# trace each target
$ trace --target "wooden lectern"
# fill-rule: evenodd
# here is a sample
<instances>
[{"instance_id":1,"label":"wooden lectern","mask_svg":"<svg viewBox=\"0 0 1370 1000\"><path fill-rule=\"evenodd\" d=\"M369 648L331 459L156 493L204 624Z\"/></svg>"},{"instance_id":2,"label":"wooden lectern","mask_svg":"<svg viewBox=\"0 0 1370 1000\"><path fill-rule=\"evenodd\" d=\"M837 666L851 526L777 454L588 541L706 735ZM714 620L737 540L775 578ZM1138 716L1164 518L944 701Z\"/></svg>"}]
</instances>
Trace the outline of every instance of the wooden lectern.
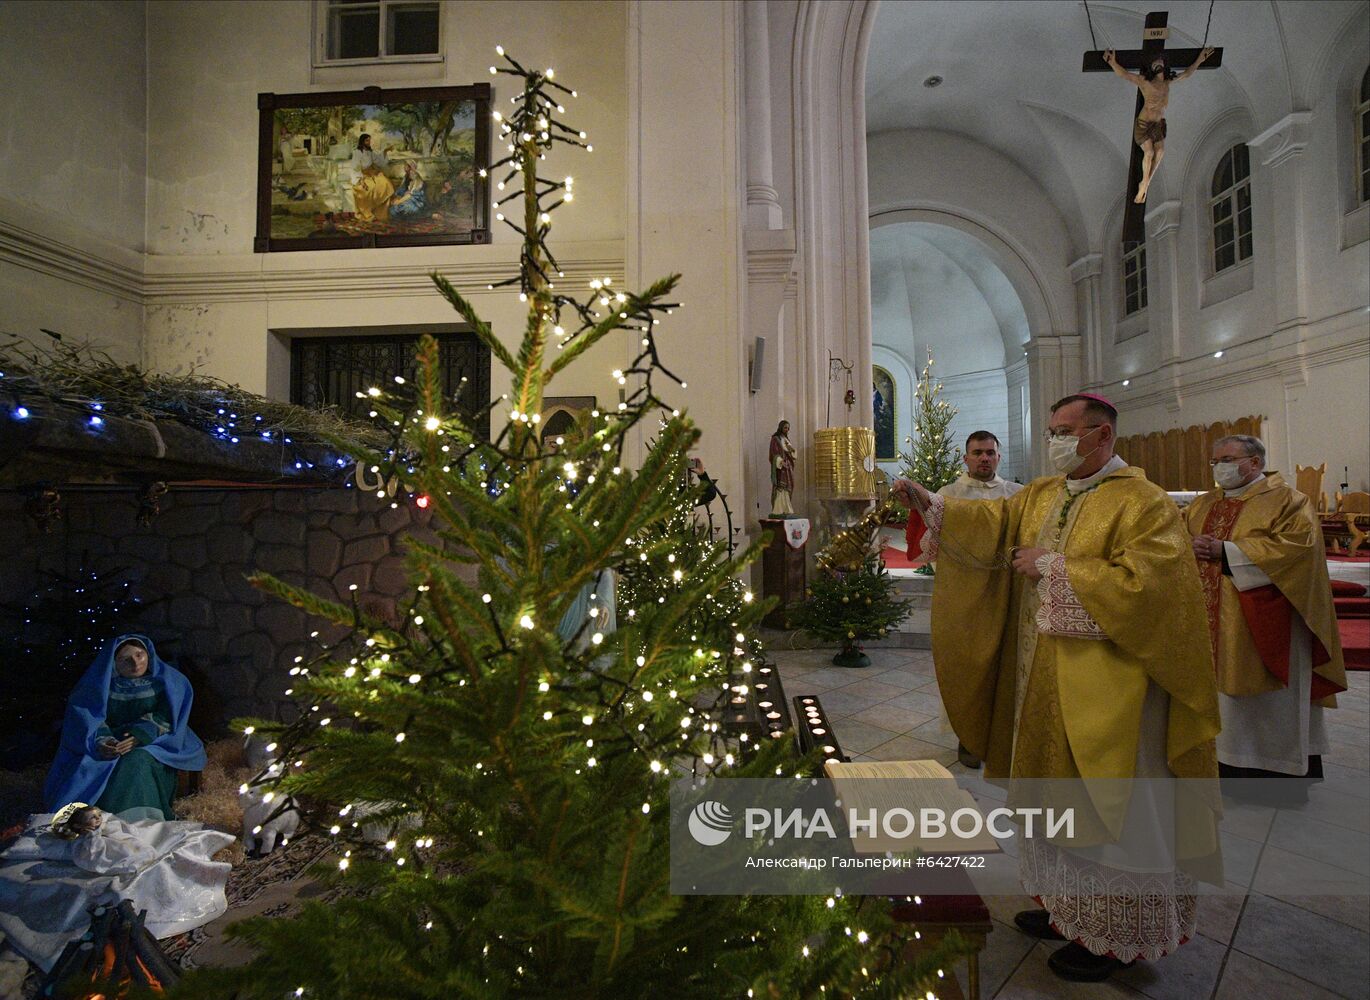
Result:
<instances>
[{"instance_id":1,"label":"wooden lectern","mask_svg":"<svg viewBox=\"0 0 1370 1000\"><path fill-rule=\"evenodd\" d=\"M805 601L806 579L806 537L796 548L787 537L787 519L792 525L802 519L763 518L760 522L762 528L770 533L770 540L762 559L764 596L778 598L778 604L763 618L763 624L776 628L786 628L786 612L792 606ZM804 528L808 528L808 522L803 520Z\"/></svg>"}]
</instances>

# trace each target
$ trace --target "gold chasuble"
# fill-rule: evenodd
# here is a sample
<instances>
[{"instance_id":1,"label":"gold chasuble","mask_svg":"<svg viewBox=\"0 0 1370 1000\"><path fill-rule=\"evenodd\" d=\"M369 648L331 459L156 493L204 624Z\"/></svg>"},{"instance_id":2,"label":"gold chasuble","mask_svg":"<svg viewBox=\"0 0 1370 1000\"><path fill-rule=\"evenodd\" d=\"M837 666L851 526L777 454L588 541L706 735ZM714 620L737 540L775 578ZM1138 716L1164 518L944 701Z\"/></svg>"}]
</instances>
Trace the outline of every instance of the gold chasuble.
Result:
<instances>
[{"instance_id":1,"label":"gold chasuble","mask_svg":"<svg viewBox=\"0 0 1370 1000\"><path fill-rule=\"evenodd\" d=\"M1346 690L1346 673L1334 611L1320 523L1309 498L1288 486L1278 474L1273 474L1228 497L1220 488L1195 499L1184 514L1191 535L1208 534L1225 542L1230 541L1271 580L1267 586L1240 591L1217 560L1200 564L1219 691L1228 696L1245 697L1283 689L1290 683L1291 609L1301 619L1313 638L1311 699L1326 707L1335 707L1335 693Z\"/></svg>"},{"instance_id":2,"label":"gold chasuble","mask_svg":"<svg viewBox=\"0 0 1370 1000\"><path fill-rule=\"evenodd\" d=\"M985 761L987 778L1134 778L1140 722L1149 681L1169 695L1164 755L1172 775L1188 778L1217 777L1213 741L1220 726L1208 631L1199 578L1188 535L1171 500L1136 467L1122 467L1070 502L1061 476L1039 478L1007 501L946 501L932 610L933 650L939 684L950 721L964 745ZM1015 546L1039 546L1064 554L1070 585L1103 635L1091 639L1042 634L1034 626L1039 600L1035 583L1006 569L981 569ZM1015 741L1015 718L1020 698L1022 710Z\"/></svg>"},{"instance_id":3,"label":"gold chasuble","mask_svg":"<svg viewBox=\"0 0 1370 1000\"><path fill-rule=\"evenodd\" d=\"M1094 953L1126 961L1167 955L1194 934L1197 913L1196 878L1221 883L1215 737L1220 729L1218 699L1200 580L1189 536L1173 502L1138 469L1115 458L1096 475L1069 484L1062 475L1040 478L1006 501L935 499L928 519L939 549L932 608L933 652L938 683L949 719L962 744L985 761L985 777L1009 781L1009 803L1072 809L1075 833L1069 837L1022 836L1018 864L1024 890L1047 910L1054 928ZM1048 549L1037 562L1040 582L1012 572L1006 558L1015 546Z\"/></svg>"}]
</instances>

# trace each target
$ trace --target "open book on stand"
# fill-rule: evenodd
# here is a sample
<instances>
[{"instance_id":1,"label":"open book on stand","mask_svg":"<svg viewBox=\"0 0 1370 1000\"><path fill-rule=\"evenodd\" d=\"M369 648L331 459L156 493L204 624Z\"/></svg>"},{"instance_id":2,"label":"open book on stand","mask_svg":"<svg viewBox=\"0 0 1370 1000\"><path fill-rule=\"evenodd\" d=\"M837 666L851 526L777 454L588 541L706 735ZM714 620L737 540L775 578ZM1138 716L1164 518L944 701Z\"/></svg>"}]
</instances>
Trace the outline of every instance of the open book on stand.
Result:
<instances>
[{"instance_id":1,"label":"open book on stand","mask_svg":"<svg viewBox=\"0 0 1370 1000\"><path fill-rule=\"evenodd\" d=\"M954 774L934 760L845 763L829 761L824 766L825 775L832 780L842 815L851 834L854 850L859 853L918 852L927 855L989 854L1001 851L994 837L987 831L984 817L970 792L957 786Z\"/></svg>"}]
</instances>

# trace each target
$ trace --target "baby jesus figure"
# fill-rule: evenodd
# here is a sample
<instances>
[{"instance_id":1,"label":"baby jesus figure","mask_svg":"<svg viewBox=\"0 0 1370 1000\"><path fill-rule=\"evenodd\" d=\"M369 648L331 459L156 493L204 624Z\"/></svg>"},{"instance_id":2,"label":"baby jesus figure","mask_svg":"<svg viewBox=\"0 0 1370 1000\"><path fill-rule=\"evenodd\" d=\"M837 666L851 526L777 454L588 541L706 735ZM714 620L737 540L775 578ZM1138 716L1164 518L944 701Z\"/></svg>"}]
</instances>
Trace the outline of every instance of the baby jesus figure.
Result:
<instances>
[{"instance_id":1,"label":"baby jesus figure","mask_svg":"<svg viewBox=\"0 0 1370 1000\"><path fill-rule=\"evenodd\" d=\"M131 824L92 805L73 802L55 815L50 830L57 838L77 842L70 851L69 860L77 867L96 874L134 874L157 862L161 856L149 838L139 836L141 826L150 824ZM58 851L59 855L66 856L67 851Z\"/></svg>"},{"instance_id":2,"label":"baby jesus figure","mask_svg":"<svg viewBox=\"0 0 1370 1000\"><path fill-rule=\"evenodd\" d=\"M50 814L37 814L23 833L0 854L0 930L9 945L44 971L50 969L70 939L88 926L91 906L128 900L136 911L146 911L146 927L153 937L163 939L206 924L228 909L224 890L231 865L213 859L216 852L235 841L233 836L191 822L132 820L77 800Z\"/></svg>"},{"instance_id":3,"label":"baby jesus figure","mask_svg":"<svg viewBox=\"0 0 1370 1000\"><path fill-rule=\"evenodd\" d=\"M1150 184L1164 154L1166 131L1165 111L1168 105L1170 84L1190 77L1214 52L1213 47L1205 47L1192 65L1178 76L1167 68L1164 53L1157 53L1150 66L1135 74L1120 66L1112 49L1104 52L1104 59L1114 72L1137 86L1142 94L1144 107L1134 122L1133 140L1143 151L1142 174L1134 201L1139 204L1145 202Z\"/></svg>"}]
</instances>

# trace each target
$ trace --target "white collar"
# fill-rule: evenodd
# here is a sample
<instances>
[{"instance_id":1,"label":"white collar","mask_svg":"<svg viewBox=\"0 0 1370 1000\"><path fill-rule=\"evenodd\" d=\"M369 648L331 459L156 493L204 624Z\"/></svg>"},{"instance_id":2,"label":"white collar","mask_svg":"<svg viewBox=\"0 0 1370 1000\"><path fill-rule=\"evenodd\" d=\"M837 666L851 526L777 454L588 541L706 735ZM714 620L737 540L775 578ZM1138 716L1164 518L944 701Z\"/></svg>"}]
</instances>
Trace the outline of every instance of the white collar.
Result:
<instances>
[{"instance_id":1,"label":"white collar","mask_svg":"<svg viewBox=\"0 0 1370 1000\"><path fill-rule=\"evenodd\" d=\"M1224 489L1224 498L1236 498L1241 496L1266 477L1262 473L1250 482L1234 489Z\"/></svg>"},{"instance_id":2,"label":"white collar","mask_svg":"<svg viewBox=\"0 0 1370 1000\"><path fill-rule=\"evenodd\" d=\"M979 480L972 476L967 472L962 472L959 479L962 483L973 488L992 489L1002 486L1006 480L996 474L988 481Z\"/></svg>"},{"instance_id":3,"label":"white collar","mask_svg":"<svg viewBox=\"0 0 1370 1000\"><path fill-rule=\"evenodd\" d=\"M1115 455L1099 470L1090 476L1080 479L1065 478L1066 489L1072 494L1077 494L1095 485L1107 476L1120 469L1127 467L1127 463L1119 456Z\"/></svg>"}]
</instances>

